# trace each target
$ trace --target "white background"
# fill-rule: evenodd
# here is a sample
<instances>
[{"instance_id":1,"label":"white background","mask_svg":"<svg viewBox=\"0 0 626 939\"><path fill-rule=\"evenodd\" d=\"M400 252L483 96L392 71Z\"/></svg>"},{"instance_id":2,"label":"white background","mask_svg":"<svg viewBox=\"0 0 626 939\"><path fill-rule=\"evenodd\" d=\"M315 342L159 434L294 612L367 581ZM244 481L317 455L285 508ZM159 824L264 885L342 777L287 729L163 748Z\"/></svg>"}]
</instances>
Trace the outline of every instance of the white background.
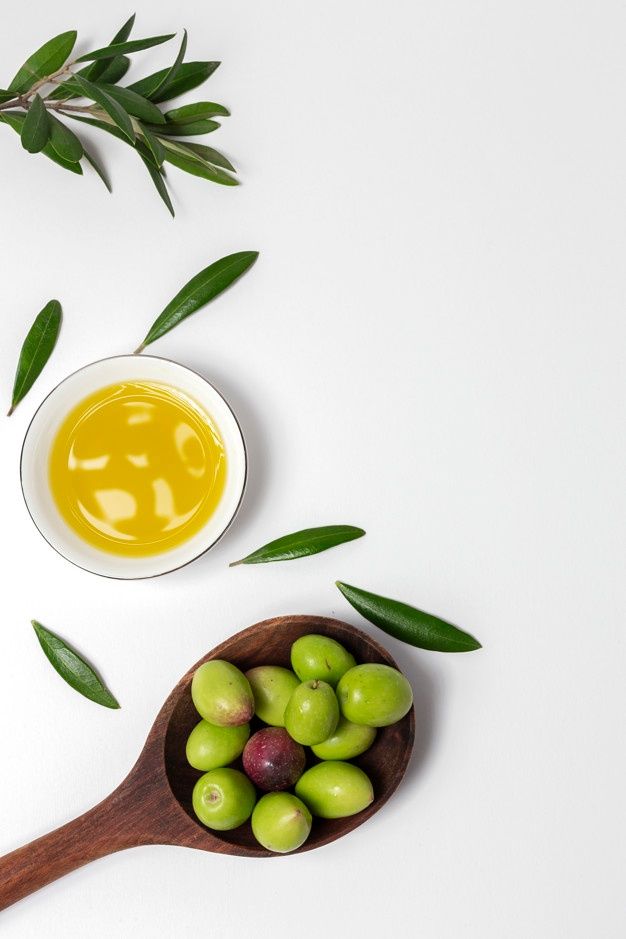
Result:
<instances>
[{"instance_id":1,"label":"white background","mask_svg":"<svg viewBox=\"0 0 626 939\"><path fill-rule=\"evenodd\" d=\"M115 786L132 764L160 704L182 673L217 642L250 623L281 612L334 614L368 629L332 586L337 578L413 603L464 626L483 641L483 651L458 657L429 654L386 640L415 685L419 732L414 761L398 794L374 819L342 841L304 856L259 862L166 847L137 849L90 865L2 914L2 937L182 937L188 935L282 939L337 934L455 939L622 939L625 929L624 604L624 299L626 291L626 9L621 2L473 0L207 3L138 3L137 37L189 28L189 58L220 58L224 65L195 98L226 102L234 115L210 141L235 158L245 184L234 191L170 170L178 217L172 222L133 153L113 139L90 134L114 181L111 197L91 172L83 180L23 151L8 127L1 131L1 395L8 404L19 347L35 314L51 296L61 299L66 319L56 353L31 394L1 429L2 591L0 853L14 848L87 809ZM260 261L237 287L153 348L200 370L224 392L240 417L250 450L251 482L238 522L215 550L186 570L152 582L112 583L71 568L39 538L20 499L17 454L37 402L68 372L98 357L133 350L158 312L188 277L217 257L241 249L260 249ZM37 45L61 30L77 27L81 51L107 41L132 10L120 0L90 10L77 0L6 7L0 41L3 84ZM60 632L96 662L124 708L108 712L75 695L50 669L28 624L32 616ZM364 526L367 538L309 560L229 571L226 562L289 530L340 521ZM137 55L135 77L168 63L174 45Z\"/></svg>"}]
</instances>

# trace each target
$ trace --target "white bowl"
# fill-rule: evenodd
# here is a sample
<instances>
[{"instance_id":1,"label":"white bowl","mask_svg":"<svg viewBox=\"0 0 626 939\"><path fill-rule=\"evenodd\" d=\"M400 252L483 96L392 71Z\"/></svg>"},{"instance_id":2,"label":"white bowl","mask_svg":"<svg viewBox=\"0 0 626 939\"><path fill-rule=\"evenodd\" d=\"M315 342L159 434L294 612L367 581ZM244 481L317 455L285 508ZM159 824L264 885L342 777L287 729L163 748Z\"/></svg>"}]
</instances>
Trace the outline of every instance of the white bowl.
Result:
<instances>
[{"instance_id":1,"label":"white bowl","mask_svg":"<svg viewBox=\"0 0 626 939\"><path fill-rule=\"evenodd\" d=\"M216 543L233 521L242 499L247 475L247 459L244 441L238 422L226 401L208 381L193 371L173 361L146 355L124 355L94 362L69 376L50 393L37 410L27 430L22 449L20 470L23 495L29 512L40 533L58 553L82 569L110 578L131 579L154 577L182 567L201 555ZM227 472L224 491L216 509L202 529L182 544L161 554L135 558L110 554L88 544L71 530L56 507L50 488L48 475L50 449L60 425L69 412L87 396L108 385L133 380L157 382L170 385L189 396L210 416L219 430L225 447Z\"/></svg>"}]
</instances>

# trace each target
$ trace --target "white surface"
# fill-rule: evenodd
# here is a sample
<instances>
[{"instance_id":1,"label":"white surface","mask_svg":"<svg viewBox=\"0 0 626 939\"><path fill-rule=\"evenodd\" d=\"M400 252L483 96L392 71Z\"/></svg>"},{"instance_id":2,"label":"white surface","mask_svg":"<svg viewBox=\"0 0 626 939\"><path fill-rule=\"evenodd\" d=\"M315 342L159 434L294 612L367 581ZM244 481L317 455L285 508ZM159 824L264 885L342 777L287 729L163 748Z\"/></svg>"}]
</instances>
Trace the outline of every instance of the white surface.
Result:
<instances>
[{"instance_id":1,"label":"white surface","mask_svg":"<svg viewBox=\"0 0 626 939\"><path fill-rule=\"evenodd\" d=\"M214 141L237 159L245 185L231 192L171 170L178 215L172 223L129 149L94 136L116 186L111 198L92 175L81 180L23 152L11 130L2 129L2 390L8 403L18 349L35 312L53 295L62 299L66 320L56 356L16 415L2 423L3 654L0 658L2 741L0 851L9 851L87 808L106 794L128 770L163 698L190 663L232 631L275 613L320 612L359 622L332 585L337 577L414 603L467 627L485 644L481 653L445 657L387 643L415 683L420 737L408 778L390 805L353 835L319 852L265 863L165 848L139 849L93 864L1 915L5 939L203 935L287 939L339 932L430 939L622 939L625 929L624 605L624 297L626 289L626 126L624 115L626 9L621 2L437 2L381 4L363 0L205 4L139 3L138 36L184 26L190 30L189 58L218 57L225 63L201 94L232 106L233 116ZM133 349L156 314L190 275L218 256L250 247L262 251L257 267L231 292L154 347L206 374L235 406L250 446L251 485L235 527L203 561L155 582L113 583L82 573L54 554L29 521L19 493L18 453L25 426L43 395L68 372L93 359ZM118 0L96 11L75 0L32 1L26 17L17 6L4 9L0 61L7 80L31 48L63 28L79 27L82 46L108 39L130 10ZM67 636L98 664L124 709L107 712L76 696L50 671L28 623L33 616ZM227 569L227 562L273 537L305 525L336 522L363 525L368 537L313 559L265 567ZM158 67L174 52L156 49L144 58Z\"/></svg>"},{"instance_id":2,"label":"white surface","mask_svg":"<svg viewBox=\"0 0 626 939\"><path fill-rule=\"evenodd\" d=\"M97 361L71 374L48 395L36 412L27 430L20 460L20 472L24 497L33 521L47 542L63 556L85 571L113 578L132 579L157 576L174 571L198 557L216 543L231 523L240 505L246 479L246 451L240 427L229 405L214 387L197 373L177 363L149 354L111 357ZM68 526L58 509L49 487L48 476L49 455L60 426L70 411L95 392L126 381L156 382L168 385L183 393L206 415L219 434L226 454L226 480L218 506L202 529L182 544L173 549L154 556L132 558L118 556L101 551L85 542Z\"/></svg>"}]
</instances>

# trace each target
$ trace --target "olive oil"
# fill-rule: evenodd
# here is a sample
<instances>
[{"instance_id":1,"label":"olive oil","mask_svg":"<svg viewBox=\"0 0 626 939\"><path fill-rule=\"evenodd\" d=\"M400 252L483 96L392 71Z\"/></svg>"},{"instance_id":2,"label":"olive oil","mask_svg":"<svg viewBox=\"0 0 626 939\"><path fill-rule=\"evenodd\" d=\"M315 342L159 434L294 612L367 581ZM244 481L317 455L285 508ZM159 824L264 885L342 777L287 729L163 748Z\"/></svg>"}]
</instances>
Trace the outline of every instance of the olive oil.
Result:
<instances>
[{"instance_id":1,"label":"olive oil","mask_svg":"<svg viewBox=\"0 0 626 939\"><path fill-rule=\"evenodd\" d=\"M226 475L226 453L218 429L195 402L171 386L151 382L130 381L103 388L80 402L66 417L56 435L49 457L49 481L54 500L67 525L81 538L98 549L118 555L137 557L152 555L176 548L194 535L204 526L216 509L223 493Z\"/></svg>"}]
</instances>

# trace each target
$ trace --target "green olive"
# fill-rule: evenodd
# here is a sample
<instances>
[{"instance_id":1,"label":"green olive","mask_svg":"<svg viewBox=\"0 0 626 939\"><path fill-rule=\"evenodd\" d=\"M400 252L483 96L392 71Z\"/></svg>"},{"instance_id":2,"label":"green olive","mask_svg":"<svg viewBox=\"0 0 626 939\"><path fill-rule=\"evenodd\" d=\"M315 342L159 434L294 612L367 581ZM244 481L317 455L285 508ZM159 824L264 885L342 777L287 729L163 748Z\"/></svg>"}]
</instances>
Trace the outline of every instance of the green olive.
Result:
<instances>
[{"instance_id":1,"label":"green olive","mask_svg":"<svg viewBox=\"0 0 626 939\"><path fill-rule=\"evenodd\" d=\"M355 724L342 717L334 733L324 741L312 747L313 753L322 760L349 760L365 752L372 744L376 736L376 729L368 726Z\"/></svg>"},{"instance_id":2,"label":"green olive","mask_svg":"<svg viewBox=\"0 0 626 939\"><path fill-rule=\"evenodd\" d=\"M267 665L253 668L246 672L246 676L251 686L254 697L256 715L263 721L272 726L284 727L284 713L288 702L291 695L300 682L295 674L288 669L278 666Z\"/></svg>"},{"instance_id":3,"label":"green olive","mask_svg":"<svg viewBox=\"0 0 626 939\"><path fill-rule=\"evenodd\" d=\"M186 746L186 753L187 759L191 766L199 770L206 771L225 766L234 761L241 754L250 735L250 728L248 724L244 724L237 726L219 726L211 724L207 721L201 720L194 728L189 736Z\"/></svg>"},{"instance_id":4,"label":"green olive","mask_svg":"<svg viewBox=\"0 0 626 939\"><path fill-rule=\"evenodd\" d=\"M194 811L199 820L209 828L221 831L233 829L244 823L251 816L256 800L256 792L250 780L241 771L230 768L218 768L205 773L196 783L193 790L192 801Z\"/></svg>"},{"instance_id":5,"label":"green olive","mask_svg":"<svg viewBox=\"0 0 626 939\"><path fill-rule=\"evenodd\" d=\"M244 674L237 667L226 661L216 659L206 662L197 669L193 677L191 690L193 702L201 717L213 724L221 726L235 726L247 723L254 714L254 699L250 685Z\"/></svg>"},{"instance_id":6,"label":"green olive","mask_svg":"<svg viewBox=\"0 0 626 939\"><path fill-rule=\"evenodd\" d=\"M343 715L351 722L376 727L386 726L397 722L410 710L413 699L411 685L403 674L396 669L384 664L368 663L354 667L343 675L337 688L337 694Z\"/></svg>"},{"instance_id":7,"label":"green olive","mask_svg":"<svg viewBox=\"0 0 626 939\"><path fill-rule=\"evenodd\" d=\"M285 727L290 736L300 744L311 746L320 743L333 733L339 721L339 707L335 693L331 686L322 681L314 680L302 683L294 691L290 698L285 711Z\"/></svg>"},{"instance_id":8,"label":"green olive","mask_svg":"<svg viewBox=\"0 0 626 939\"><path fill-rule=\"evenodd\" d=\"M291 650L291 661L293 669L302 682L315 679L320 679L335 687L343 674L356 664L354 657L337 641L327 636L315 634L309 634L301 637L293 643Z\"/></svg>"},{"instance_id":9,"label":"green olive","mask_svg":"<svg viewBox=\"0 0 626 939\"><path fill-rule=\"evenodd\" d=\"M283 792L273 792L265 795L260 799L253 811L251 821L253 833L261 845L271 851L278 853L287 853L300 847L308 838L312 823L311 813L303 802L291 793Z\"/></svg>"},{"instance_id":10,"label":"green olive","mask_svg":"<svg viewBox=\"0 0 626 939\"><path fill-rule=\"evenodd\" d=\"M313 766L300 777L295 788L297 796L308 806L313 815L327 819L351 816L363 810L373 801L374 796L372 784L367 775L356 765L339 761L325 761Z\"/></svg>"}]
</instances>

